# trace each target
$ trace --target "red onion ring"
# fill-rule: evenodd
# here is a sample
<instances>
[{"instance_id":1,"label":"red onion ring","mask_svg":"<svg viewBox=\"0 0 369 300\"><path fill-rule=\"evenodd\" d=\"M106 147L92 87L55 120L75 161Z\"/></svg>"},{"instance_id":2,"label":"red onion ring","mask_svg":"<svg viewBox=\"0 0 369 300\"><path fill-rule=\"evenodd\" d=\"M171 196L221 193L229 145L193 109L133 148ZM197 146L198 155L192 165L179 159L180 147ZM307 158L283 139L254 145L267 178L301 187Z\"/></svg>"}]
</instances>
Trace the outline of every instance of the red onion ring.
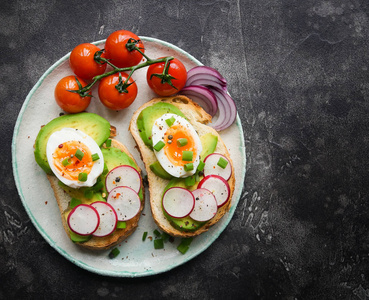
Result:
<instances>
[{"instance_id":1,"label":"red onion ring","mask_svg":"<svg viewBox=\"0 0 369 300\"><path fill-rule=\"evenodd\" d=\"M194 101L199 104L203 109L213 117L216 113L218 109L217 99L216 98L212 91L209 90L209 88L201 86L187 86L182 89L180 93L188 96Z\"/></svg>"},{"instance_id":2,"label":"red onion ring","mask_svg":"<svg viewBox=\"0 0 369 300\"><path fill-rule=\"evenodd\" d=\"M207 74L218 79L223 85L227 85L227 82L225 78L216 70L210 67L204 66L198 66L189 70L187 74L188 78L190 78L195 75L200 74L202 75Z\"/></svg>"}]
</instances>

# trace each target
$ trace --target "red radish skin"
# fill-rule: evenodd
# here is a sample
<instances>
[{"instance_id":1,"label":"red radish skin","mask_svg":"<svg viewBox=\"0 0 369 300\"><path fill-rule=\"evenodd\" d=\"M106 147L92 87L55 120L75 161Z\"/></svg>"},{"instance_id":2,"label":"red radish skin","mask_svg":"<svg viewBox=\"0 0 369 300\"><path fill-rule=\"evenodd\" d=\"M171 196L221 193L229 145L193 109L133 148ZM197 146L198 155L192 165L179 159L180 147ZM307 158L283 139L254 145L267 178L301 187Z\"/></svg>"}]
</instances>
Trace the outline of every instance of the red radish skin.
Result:
<instances>
[{"instance_id":1,"label":"red radish skin","mask_svg":"<svg viewBox=\"0 0 369 300\"><path fill-rule=\"evenodd\" d=\"M117 214L115 210L109 203L102 201L97 201L91 204L91 206L95 208L99 214L100 220L100 221L99 225L97 229L93 234L93 236L102 237L108 236L114 232L116 228L118 220Z\"/></svg>"},{"instance_id":2,"label":"red radish skin","mask_svg":"<svg viewBox=\"0 0 369 300\"><path fill-rule=\"evenodd\" d=\"M83 236L87 236L92 234L96 231L98 227L100 222L100 218L98 213L96 209L89 205L85 204L80 204L74 208L69 214L67 220L68 225L71 231L79 235Z\"/></svg>"},{"instance_id":3,"label":"red radish skin","mask_svg":"<svg viewBox=\"0 0 369 300\"><path fill-rule=\"evenodd\" d=\"M189 216L195 221L204 222L208 221L214 217L217 213L218 208L216 199L213 193L210 191L204 188L198 188L200 189L193 190L192 193L194 195L195 199L195 206L193 210Z\"/></svg>"},{"instance_id":4,"label":"red radish skin","mask_svg":"<svg viewBox=\"0 0 369 300\"><path fill-rule=\"evenodd\" d=\"M204 170L204 175L205 177L209 175L216 175L220 176L226 180L227 181L228 181L232 174L232 169L230 161L224 155L217 153L212 153L207 156L204 160L205 166L203 172ZM228 163L224 170L222 167L218 166L218 162L220 158L221 158L225 159Z\"/></svg>"},{"instance_id":5,"label":"red radish skin","mask_svg":"<svg viewBox=\"0 0 369 300\"><path fill-rule=\"evenodd\" d=\"M109 172L106 177L105 181L105 185L108 193L113 189L116 187L121 186L126 186L131 188L137 193L140 191L142 182L141 177L138 171L134 168L130 166L126 165L123 165L116 167ZM116 181L117 178L119 178L119 181Z\"/></svg>"},{"instance_id":6,"label":"red radish skin","mask_svg":"<svg viewBox=\"0 0 369 300\"><path fill-rule=\"evenodd\" d=\"M230 188L228 182L223 178L217 175L210 175L203 178L198 185L198 188L205 188L212 192L214 195L216 199L218 204L218 208L222 207L223 205L227 203L230 197Z\"/></svg>"},{"instance_id":7,"label":"red radish skin","mask_svg":"<svg viewBox=\"0 0 369 300\"><path fill-rule=\"evenodd\" d=\"M116 212L118 217L118 221L127 221L131 219L136 216L139 212L141 208L141 201L137 193L132 189L128 187L122 187L117 187L112 190L109 194L107 199L107 203L109 203L114 208Z\"/></svg>"},{"instance_id":8,"label":"red radish skin","mask_svg":"<svg viewBox=\"0 0 369 300\"><path fill-rule=\"evenodd\" d=\"M183 218L189 215L193 211L195 204L195 199L192 193L188 190L184 188L178 187L172 187L167 190L164 194L162 200L162 205L166 213L170 216L174 218Z\"/></svg>"}]
</instances>

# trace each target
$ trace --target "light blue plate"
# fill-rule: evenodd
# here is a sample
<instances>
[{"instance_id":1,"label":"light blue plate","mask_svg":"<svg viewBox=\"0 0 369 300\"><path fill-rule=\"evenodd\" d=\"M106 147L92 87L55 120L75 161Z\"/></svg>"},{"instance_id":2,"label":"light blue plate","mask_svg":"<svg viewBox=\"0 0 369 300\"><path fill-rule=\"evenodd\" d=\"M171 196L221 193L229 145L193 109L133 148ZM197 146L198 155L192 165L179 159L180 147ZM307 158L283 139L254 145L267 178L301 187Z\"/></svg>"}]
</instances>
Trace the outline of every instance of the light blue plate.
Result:
<instances>
[{"instance_id":1,"label":"light blue plate","mask_svg":"<svg viewBox=\"0 0 369 300\"><path fill-rule=\"evenodd\" d=\"M90 251L77 246L70 241L63 228L58 207L49 183L44 173L34 160L33 149L34 142L42 125L59 116L61 110L56 104L54 98L54 87L62 77L72 74L68 63L69 54L67 54L48 69L29 93L22 107L15 126L12 145L12 160L14 177L21 200L33 224L49 244L63 256L81 268L103 275L119 277L139 277L153 275L170 270L190 260L201 253L213 243L229 223L234 213L242 191L246 167L245 147L242 126L238 115L236 122L229 128L219 133L229 149L235 167L236 185L230 210L222 219L207 232L194 239L188 252L184 255L176 250L181 239L176 238L173 243L167 242L164 249L154 250L153 242L147 239L143 243L142 238L143 233L147 231L149 236L154 236L153 231L157 228L151 216L148 199L137 229L129 238L118 246L120 253L115 259L108 259L108 251ZM139 69L133 76L137 83L139 91L136 101L128 108L119 112L111 111L102 106L98 100L95 86L93 90L94 97L88 109L89 112L95 112L109 120L111 124L117 127L118 134L117 139L124 143L135 158L142 170L145 170L134 142L128 131L128 125L133 112L146 102L155 96L146 83L146 69ZM142 37L147 55L152 58L171 55L176 57L182 61L188 70L197 65L202 65L199 61L184 51L173 45L153 38ZM103 47L104 41L99 41L94 43ZM150 196L146 190L146 197Z\"/></svg>"}]
</instances>

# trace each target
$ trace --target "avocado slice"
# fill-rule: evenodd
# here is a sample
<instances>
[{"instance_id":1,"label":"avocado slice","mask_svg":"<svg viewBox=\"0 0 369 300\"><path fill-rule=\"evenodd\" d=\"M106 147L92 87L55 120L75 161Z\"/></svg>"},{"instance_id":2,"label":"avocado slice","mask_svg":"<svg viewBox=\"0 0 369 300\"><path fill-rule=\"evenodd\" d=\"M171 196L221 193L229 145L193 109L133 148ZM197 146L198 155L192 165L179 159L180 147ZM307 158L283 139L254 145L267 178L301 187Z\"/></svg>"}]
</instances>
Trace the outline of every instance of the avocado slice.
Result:
<instances>
[{"instance_id":1,"label":"avocado slice","mask_svg":"<svg viewBox=\"0 0 369 300\"><path fill-rule=\"evenodd\" d=\"M200 140L202 145L202 151L200 155L201 159L203 160L210 154L214 152L217 145L218 140L218 136L214 135L210 132L200 136Z\"/></svg>"},{"instance_id":2,"label":"avocado slice","mask_svg":"<svg viewBox=\"0 0 369 300\"><path fill-rule=\"evenodd\" d=\"M154 122L164 114L169 113L173 113L185 118L184 114L175 106L169 103L159 102L151 106L149 106L142 110L138 117L137 122L137 127L139 131L141 137L144 143L152 150L152 142L151 138L152 134L152 129Z\"/></svg>"},{"instance_id":3,"label":"avocado slice","mask_svg":"<svg viewBox=\"0 0 369 300\"><path fill-rule=\"evenodd\" d=\"M164 169L159 162L160 161L156 161L150 165L150 168L153 173L161 178L169 180L173 178L173 176L171 175L166 171Z\"/></svg>"},{"instance_id":4,"label":"avocado slice","mask_svg":"<svg viewBox=\"0 0 369 300\"><path fill-rule=\"evenodd\" d=\"M202 222L196 221L189 217L189 216L182 218L174 218L170 216L166 213L164 209L163 210L164 214L166 218L170 221L171 225L175 228L182 231L194 231L198 229L203 226L206 222ZM163 194L170 188L175 187L179 187L186 188L185 182L184 179L174 178L168 183L168 184L165 188Z\"/></svg>"},{"instance_id":5,"label":"avocado slice","mask_svg":"<svg viewBox=\"0 0 369 300\"><path fill-rule=\"evenodd\" d=\"M52 133L60 130L63 128L77 128L93 138L100 147L106 139L110 136L110 124L107 120L96 114L92 113L79 113L77 114L64 115L54 119L44 126L41 129L35 141L35 149L34 151L35 159L39 166L48 174L53 174L47 160L46 147L49 138Z\"/></svg>"}]
</instances>

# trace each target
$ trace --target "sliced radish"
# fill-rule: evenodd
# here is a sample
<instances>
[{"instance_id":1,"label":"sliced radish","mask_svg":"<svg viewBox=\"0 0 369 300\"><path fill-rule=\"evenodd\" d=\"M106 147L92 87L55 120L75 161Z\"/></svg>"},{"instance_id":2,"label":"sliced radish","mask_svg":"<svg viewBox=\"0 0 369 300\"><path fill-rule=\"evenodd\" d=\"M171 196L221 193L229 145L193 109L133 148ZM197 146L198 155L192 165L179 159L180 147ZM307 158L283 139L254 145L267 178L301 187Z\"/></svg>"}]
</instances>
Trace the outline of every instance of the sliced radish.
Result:
<instances>
[{"instance_id":1,"label":"sliced radish","mask_svg":"<svg viewBox=\"0 0 369 300\"><path fill-rule=\"evenodd\" d=\"M213 193L217 201L218 207L220 207L224 205L229 199L230 193L230 188L228 182L223 178L217 175L208 175L202 179L198 185L198 188L203 188L207 189Z\"/></svg>"},{"instance_id":2,"label":"sliced radish","mask_svg":"<svg viewBox=\"0 0 369 300\"><path fill-rule=\"evenodd\" d=\"M100 222L100 218L98 213L96 209L89 205L84 204L80 204L73 209L69 214L67 220L70 230L79 235L85 236L94 233L98 227Z\"/></svg>"},{"instance_id":3,"label":"sliced radish","mask_svg":"<svg viewBox=\"0 0 369 300\"><path fill-rule=\"evenodd\" d=\"M115 209L119 221L126 221L131 219L136 216L139 212L141 207L141 201L137 193L132 189L128 187L124 186L114 188L108 195L107 202Z\"/></svg>"},{"instance_id":4,"label":"sliced radish","mask_svg":"<svg viewBox=\"0 0 369 300\"><path fill-rule=\"evenodd\" d=\"M189 216L196 221L202 222L207 221L211 219L216 215L218 208L217 202L215 197L213 193L208 190L204 188L200 188L200 189L193 190L192 193L194 195L195 199L195 206L193 210L190 214Z\"/></svg>"},{"instance_id":5,"label":"sliced radish","mask_svg":"<svg viewBox=\"0 0 369 300\"><path fill-rule=\"evenodd\" d=\"M231 176L232 172L232 168L230 162L224 155L217 153L212 153L205 158L204 163L205 163L204 170L204 176L212 175L216 175L220 176L226 180L228 180ZM225 168L220 167L217 163L221 160L225 160L227 164L226 164Z\"/></svg>"},{"instance_id":6,"label":"sliced radish","mask_svg":"<svg viewBox=\"0 0 369 300\"><path fill-rule=\"evenodd\" d=\"M92 234L95 236L99 237L103 237L113 233L116 228L118 220L116 211L115 210L111 205L106 202L100 201L98 201L93 203L90 205L96 209L98 213L100 218L100 222L98 227L97 230Z\"/></svg>"},{"instance_id":7,"label":"sliced radish","mask_svg":"<svg viewBox=\"0 0 369 300\"><path fill-rule=\"evenodd\" d=\"M174 218L182 218L187 216L191 213L194 208L195 204L195 199L192 193L188 190L184 188L178 187L174 187L167 190L163 195L162 204L165 211L168 215Z\"/></svg>"},{"instance_id":8,"label":"sliced radish","mask_svg":"<svg viewBox=\"0 0 369 300\"><path fill-rule=\"evenodd\" d=\"M106 179L106 188L108 193L113 189L116 187L121 186L126 186L131 188L137 193L138 193L141 187L141 177L138 171L134 168L130 166L126 165L122 165L113 169L107 174Z\"/></svg>"}]
</instances>

